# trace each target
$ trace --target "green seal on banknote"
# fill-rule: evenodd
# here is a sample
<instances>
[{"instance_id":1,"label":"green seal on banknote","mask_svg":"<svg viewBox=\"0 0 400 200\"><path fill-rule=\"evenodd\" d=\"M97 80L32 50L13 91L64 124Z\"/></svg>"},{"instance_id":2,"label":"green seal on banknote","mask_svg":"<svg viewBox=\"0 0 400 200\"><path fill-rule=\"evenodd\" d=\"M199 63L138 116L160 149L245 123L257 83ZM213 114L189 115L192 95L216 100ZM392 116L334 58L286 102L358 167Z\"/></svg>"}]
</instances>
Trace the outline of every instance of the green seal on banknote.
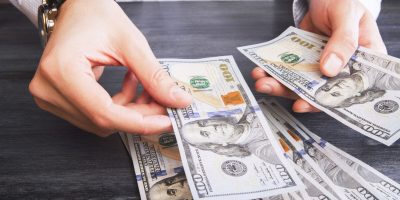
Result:
<instances>
[{"instance_id":1,"label":"green seal on banknote","mask_svg":"<svg viewBox=\"0 0 400 200\"><path fill-rule=\"evenodd\" d=\"M165 133L165 134L160 135L159 140L159 144L163 146L169 147L174 146L176 146L177 142L174 134Z\"/></svg>"},{"instance_id":2,"label":"green seal on banknote","mask_svg":"<svg viewBox=\"0 0 400 200\"><path fill-rule=\"evenodd\" d=\"M209 81L206 77L202 76L194 76L194 77L190 79L190 83L193 88L200 89L205 89L209 87L210 86L210 82Z\"/></svg>"},{"instance_id":3,"label":"green seal on banknote","mask_svg":"<svg viewBox=\"0 0 400 200\"><path fill-rule=\"evenodd\" d=\"M280 59L284 62L290 64L297 63L300 59L301 58L297 55L292 53L284 53L280 55Z\"/></svg>"}]
</instances>

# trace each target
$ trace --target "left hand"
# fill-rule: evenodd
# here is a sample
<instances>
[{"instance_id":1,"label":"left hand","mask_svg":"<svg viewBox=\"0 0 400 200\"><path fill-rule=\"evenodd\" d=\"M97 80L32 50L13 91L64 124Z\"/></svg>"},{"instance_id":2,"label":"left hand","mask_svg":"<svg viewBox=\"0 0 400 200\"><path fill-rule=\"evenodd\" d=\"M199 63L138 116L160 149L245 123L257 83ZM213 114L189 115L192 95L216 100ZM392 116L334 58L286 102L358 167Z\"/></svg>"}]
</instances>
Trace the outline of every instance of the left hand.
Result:
<instances>
[{"instance_id":1,"label":"left hand","mask_svg":"<svg viewBox=\"0 0 400 200\"><path fill-rule=\"evenodd\" d=\"M342 70L353 54L359 45L369 48L382 53L388 53L379 32L377 24L372 15L358 0L311 0L309 4L309 10L299 25L301 29L315 33L329 36L330 38L320 58L320 69L323 74L329 77L336 76ZM256 81L255 87L258 92L265 93L275 96L287 97L296 100L293 105L292 109L296 112L318 112L319 110L312 106L304 100L299 97L260 68L256 67L252 72L252 76Z\"/></svg>"}]
</instances>

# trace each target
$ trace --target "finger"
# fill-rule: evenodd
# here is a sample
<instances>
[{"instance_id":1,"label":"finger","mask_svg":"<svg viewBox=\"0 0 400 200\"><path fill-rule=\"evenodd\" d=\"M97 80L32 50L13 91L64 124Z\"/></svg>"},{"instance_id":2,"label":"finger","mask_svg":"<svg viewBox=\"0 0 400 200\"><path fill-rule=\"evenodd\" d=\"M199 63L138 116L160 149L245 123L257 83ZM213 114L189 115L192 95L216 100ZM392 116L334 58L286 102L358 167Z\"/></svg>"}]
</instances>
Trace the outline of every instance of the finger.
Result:
<instances>
[{"instance_id":1,"label":"finger","mask_svg":"<svg viewBox=\"0 0 400 200\"><path fill-rule=\"evenodd\" d=\"M140 96L136 99L135 103L140 104L146 104L150 102L151 101L151 97L150 96L146 90L143 90Z\"/></svg>"},{"instance_id":2,"label":"finger","mask_svg":"<svg viewBox=\"0 0 400 200\"><path fill-rule=\"evenodd\" d=\"M355 10L350 4L349 7L342 6L341 5L342 9L335 9L335 12L330 13L329 19L331 19L332 30L332 34L321 56L321 72L325 75L331 77L336 76L343 68L355 51L358 46L359 26L360 18L361 18Z\"/></svg>"},{"instance_id":3,"label":"finger","mask_svg":"<svg viewBox=\"0 0 400 200\"><path fill-rule=\"evenodd\" d=\"M101 76L104 71L104 66L95 66L97 67L93 67L92 69L95 76L95 79L98 80L99 80Z\"/></svg>"},{"instance_id":4,"label":"finger","mask_svg":"<svg viewBox=\"0 0 400 200\"><path fill-rule=\"evenodd\" d=\"M161 133L169 129L171 122L167 116L162 115L144 116L140 113L136 111L120 105L114 104L111 97L101 85L95 80L90 67L90 63L82 61L78 61L73 67L65 67L63 73L58 76L64 76L60 79L68 83L68 84L59 83L53 79L52 82L56 85L58 89L74 106L78 108L95 124L102 129L113 130L135 133L151 134L156 133Z\"/></svg>"},{"instance_id":5,"label":"finger","mask_svg":"<svg viewBox=\"0 0 400 200\"><path fill-rule=\"evenodd\" d=\"M61 118L66 120L72 124L82 129L96 134L100 136L106 136L113 132L110 130L102 130L98 128L75 107L66 100L55 88L51 87L51 84L43 77L41 73L36 73L35 77L34 77L29 86L30 92L34 95L34 99L36 103L40 108L49 112Z\"/></svg>"},{"instance_id":6,"label":"finger","mask_svg":"<svg viewBox=\"0 0 400 200\"><path fill-rule=\"evenodd\" d=\"M144 104L130 103L125 106L136 111L140 113L144 116L159 115L167 115L167 112L165 108L156 102L149 102L151 103Z\"/></svg>"},{"instance_id":7,"label":"finger","mask_svg":"<svg viewBox=\"0 0 400 200\"><path fill-rule=\"evenodd\" d=\"M35 101L38 106L42 109L50 113L67 121L73 125L81 129L91 133L95 133L96 135L104 137L109 135L113 133L115 131L110 130L106 130L100 129L94 124L89 120L81 115L77 115L74 113L70 113L65 110L51 104L43 100L38 98L34 98Z\"/></svg>"},{"instance_id":8,"label":"finger","mask_svg":"<svg viewBox=\"0 0 400 200\"><path fill-rule=\"evenodd\" d=\"M370 13L366 12L362 18L360 24L360 31L359 42L360 46L363 46L374 50L384 54L387 54L387 50L380 33L376 22L373 17Z\"/></svg>"},{"instance_id":9,"label":"finger","mask_svg":"<svg viewBox=\"0 0 400 200\"><path fill-rule=\"evenodd\" d=\"M286 87L280 83L275 79L272 77L265 77L256 81L255 86L256 91L263 93L264 93L275 96L279 96L288 98L293 99L298 99L299 97L295 93L291 91Z\"/></svg>"},{"instance_id":10,"label":"finger","mask_svg":"<svg viewBox=\"0 0 400 200\"><path fill-rule=\"evenodd\" d=\"M310 32L314 32L313 33L324 35L323 34L319 29L315 27L314 22L313 24L311 16L309 12L307 12L303 19L300 23L299 25L300 29Z\"/></svg>"},{"instance_id":11,"label":"finger","mask_svg":"<svg viewBox=\"0 0 400 200\"><path fill-rule=\"evenodd\" d=\"M49 104L53 105L53 106L70 113L76 116L83 116L83 113L81 112L68 101L56 88L52 87L52 84L40 73L36 73L29 86L29 89L32 94L36 99L40 99L42 103L43 102L47 102Z\"/></svg>"},{"instance_id":12,"label":"finger","mask_svg":"<svg viewBox=\"0 0 400 200\"><path fill-rule=\"evenodd\" d=\"M135 98L137 90L138 81L135 76L134 74L129 71L125 74L125 76L122 85L121 91L112 97L113 101L115 104L124 105L131 102Z\"/></svg>"},{"instance_id":13,"label":"finger","mask_svg":"<svg viewBox=\"0 0 400 200\"><path fill-rule=\"evenodd\" d=\"M143 86L156 101L166 106L171 107L175 107L180 108L185 107L192 102L192 97L186 92L177 86L173 80L165 70L161 66L156 59L144 37L133 37L131 32L129 36L131 43L130 45L123 44L122 46L126 48L123 52L125 53L123 58L125 62L127 67L135 73L138 79L143 85Z\"/></svg>"},{"instance_id":14,"label":"finger","mask_svg":"<svg viewBox=\"0 0 400 200\"><path fill-rule=\"evenodd\" d=\"M270 76L260 67L256 67L252 70L251 75L253 78L253 79L257 80L263 77Z\"/></svg>"},{"instance_id":15,"label":"finger","mask_svg":"<svg viewBox=\"0 0 400 200\"><path fill-rule=\"evenodd\" d=\"M292 107L292 110L295 112L301 113L310 112L320 112L320 110L314 107L310 104L304 100L303 99L299 99L295 101Z\"/></svg>"}]
</instances>

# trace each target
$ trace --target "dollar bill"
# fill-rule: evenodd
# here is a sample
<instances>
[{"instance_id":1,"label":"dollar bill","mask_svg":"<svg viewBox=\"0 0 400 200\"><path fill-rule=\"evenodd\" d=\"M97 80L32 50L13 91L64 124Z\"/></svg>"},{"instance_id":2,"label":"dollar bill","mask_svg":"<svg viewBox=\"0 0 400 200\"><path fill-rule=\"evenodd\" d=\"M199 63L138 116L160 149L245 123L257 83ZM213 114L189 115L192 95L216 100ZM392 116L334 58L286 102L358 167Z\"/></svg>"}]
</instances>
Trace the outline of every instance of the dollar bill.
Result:
<instances>
[{"instance_id":1,"label":"dollar bill","mask_svg":"<svg viewBox=\"0 0 400 200\"><path fill-rule=\"evenodd\" d=\"M333 78L327 78L320 73L319 66L319 61L321 53L324 47L322 43L315 42L299 33L298 29L293 28L289 28L278 37L268 42L241 47L238 48L242 53L287 87L292 90L312 105L325 112L346 125L369 137L389 146L400 138L400 124L397 123L400 119L399 101L400 97L400 80L389 74L385 73L381 70L377 70L370 62L360 62L356 59L350 60L343 71L337 76ZM392 71L396 69L385 69Z\"/></svg>"},{"instance_id":2,"label":"dollar bill","mask_svg":"<svg viewBox=\"0 0 400 200\"><path fill-rule=\"evenodd\" d=\"M358 159L352 156L331 144L322 139L308 129L301 123L276 102L274 101L268 101L268 102L277 114L284 120L297 130L309 143L316 143L322 148L329 154L336 157L337 159L342 161L354 170L354 172L360 176L373 187L386 199L393 200L400 199L400 185L391 179L365 163Z\"/></svg>"},{"instance_id":3,"label":"dollar bill","mask_svg":"<svg viewBox=\"0 0 400 200\"><path fill-rule=\"evenodd\" d=\"M334 200L338 199L338 197L331 187L326 184L323 179L320 175L316 174L316 172L307 162L301 155L294 156L295 154L292 149L285 141L285 139L282 139L279 135L281 134L276 134L276 138L280 143L290 163L295 169L302 181L306 187L305 192L302 196L306 199L315 200ZM274 126L270 121L270 126L272 127Z\"/></svg>"},{"instance_id":4,"label":"dollar bill","mask_svg":"<svg viewBox=\"0 0 400 200\"><path fill-rule=\"evenodd\" d=\"M142 200L172 200L193 199L188 184L179 154L179 152L174 134L170 133L165 133L160 135L144 136L138 135L126 134L128 146L131 154L136 177L137 182L140 194Z\"/></svg>"},{"instance_id":5,"label":"dollar bill","mask_svg":"<svg viewBox=\"0 0 400 200\"><path fill-rule=\"evenodd\" d=\"M356 51L353 55L351 59L358 62L368 65L377 70L381 71L394 77L400 80L400 59L389 55L383 54L361 46L359 46ZM324 36L305 31L296 28L296 32L309 40L319 44L324 47L328 41L329 38Z\"/></svg>"},{"instance_id":6,"label":"dollar bill","mask_svg":"<svg viewBox=\"0 0 400 200\"><path fill-rule=\"evenodd\" d=\"M243 78L232 56L218 57L192 60L186 59L165 59L160 61L163 67L177 83L183 89L192 95L195 101L189 106L182 109L168 109L177 140L183 165L192 194L195 199L249 199L266 197L295 191L304 188L296 173L283 156L283 152L279 150L279 145L273 136L264 117Z\"/></svg>"},{"instance_id":7,"label":"dollar bill","mask_svg":"<svg viewBox=\"0 0 400 200\"><path fill-rule=\"evenodd\" d=\"M342 163L340 160L333 156L328 154L325 150L316 145L306 142L297 131L287 124L278 116L269 112L263 112L267 117L280 131L281 137L286 139L285 142L287 142L295 148L298 152L302 152L312 158L312 159L324 173L335 185L334 189L337 194L341 194L346 197L341 199L383 199L382 194L364 180L360 175L356 173L348 166ZM269 111L273 112L271 108L267 105Z\"/></svg>"},{"instance_id":8,"label":"dollar bill","mask_svg":"<svg viewBox=\"0 0 400 200\"><path fill-rule=\"evenodd\" d=\"M267 118L270 125L272 131L275 137L279 142L282 148L285 153L285 157L289 160L290 164L294 167L296 171L302 175L300 177L307 187L307 185L302 177L306 177L306 178L310 177L313 179L313 183L317 183L317 184L325 189L319 191L324 191L324 195L329 199L345 199L344 194L339 193L337 194L334 190L336 186L325 174L311 158L302 151L296 151L296 147L295 147L287 140L273 123ZM260 108L264 113L269 112L267 106L264 101L259 101ZM301 147L297 147L297 149L301 149Z\"/></svg>"}]
</instances>

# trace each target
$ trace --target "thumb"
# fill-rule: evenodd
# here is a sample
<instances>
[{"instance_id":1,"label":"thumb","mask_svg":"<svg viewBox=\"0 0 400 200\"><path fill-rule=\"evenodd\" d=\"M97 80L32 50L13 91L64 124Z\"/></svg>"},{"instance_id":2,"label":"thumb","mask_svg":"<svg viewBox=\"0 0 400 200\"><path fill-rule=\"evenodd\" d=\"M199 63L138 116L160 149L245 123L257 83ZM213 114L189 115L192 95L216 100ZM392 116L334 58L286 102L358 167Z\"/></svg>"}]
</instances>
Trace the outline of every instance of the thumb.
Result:
<instances>
[{"instance_id":1,"label":"thumb","mask_svg":"<svg viewBox=\"0 0 400 200\"><path fill-rule=\"evenodd\" d=\"M359 25L359 20L354 14L348 13L350 14L338 15L333 17L334 21L332 21L332 33L330 39L329 39L321 56L321 64L320 68L323 75L330 77L336 76L342 70L358 47Z\"/></svg>"},{"instance_id":2,"label":"thumb","mask_svg":"<svg viewBox=\"0 0 400 200\"><path fill-rule=\"evenodd\" d=\"M126 66L134 73L145 89L153 99L162 105L167 107L180 108L188 106L192 102L192 97L186 92L177 86L176 84L166 71L163 69L155 57L143 35L140 42L135 41L134 45L124 45L128 46L124 52L125 54L123 57Z\"/></svg>"}]
</instances>

